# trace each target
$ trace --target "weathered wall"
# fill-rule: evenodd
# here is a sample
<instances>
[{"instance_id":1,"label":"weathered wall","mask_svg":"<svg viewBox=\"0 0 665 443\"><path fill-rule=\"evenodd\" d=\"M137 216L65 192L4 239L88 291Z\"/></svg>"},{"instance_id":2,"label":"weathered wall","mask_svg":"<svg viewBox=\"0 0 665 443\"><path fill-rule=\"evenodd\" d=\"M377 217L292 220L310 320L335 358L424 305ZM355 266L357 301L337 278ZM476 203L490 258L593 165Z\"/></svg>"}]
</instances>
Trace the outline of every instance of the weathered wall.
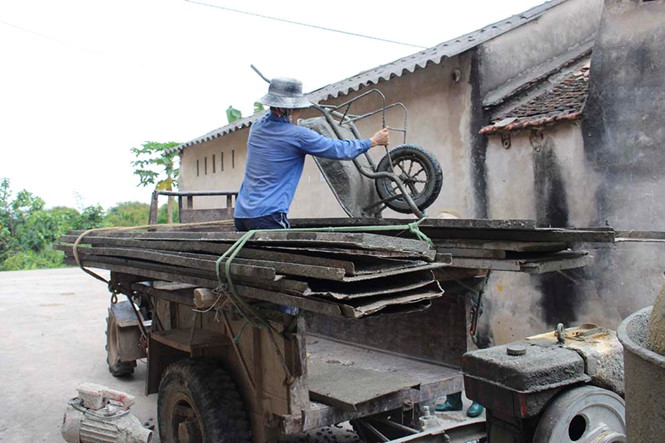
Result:
<instances>
[{"instance_id":1,"label":"weathered wall","mask_svg":"<svg viewBox=\"0 0 665 443\"><path fill-rule=\"evenodd\" d=\"M602 20L601 29L591 63L589 96L585 110L584 133L588 161L604 178L598 197L597 216L598 221L608 220L612 226L621 229L665 229L665 205L661 196L664 186L662 167L665 162L665 67L665 1L646 2L623 0L607 0Z\"/></svg>"},{"instance_id":2,"label":"weathered wall","mask_svg":"<svg viewBox=\"0 0 665 443\"><path fill-rule=\"evenodd\" d=\"M539 130L528 130L510 135L510 148L504 149L499 135L490 137L487 153L489 217L495 219L506 219L513 218L534 219L542 226L574 226L585 227L595 222L589 213L589 208L594 205L595 193L602 178L586 165L582 134L579 121L562 123Z\"/></svg>"},{"instance_id":3,"label":"weathered wall","mask_svg":"<svg viewBox=\"0 0 665 443\"><path fill-rule=\"evenodd\" d=\"M590 226L589 208L594 206L595 192L602 178L586 165L580 122L566 122L535 131L528 130L510 135L510 148L504 149L500 136L490 136L487 155L489 217L496 219L523 218L537 220L541 226ZM484 315L481 319L481 332L486 343L502 344L552 328L559 322L566 324L599 321L607 325L607 317L616 322L617 316L613 312L606 316L596 315L607 310L604 303L599 303L597 292L582 270L536 276L504 272L493 273L486 290Z\"/></svg>"},{"instance_id":4,"label":"weathered wall","mask_svg":"<svg viewBox=\"0 0 665 443\"><path fill-rule=\"evenodd\" d=\"M543 225L595 226L607 224L619 230L665 230L665 204L660 197L665 189L665 182L660 171L665 161L665 100L665 1L607 0L591 62L590 89L581 128L559 124L555 130L546 129L538 153L526 134L512 137L510 150L503 150L499 137L491 137L487 154L489 210L491 218L535 218ZM596 259L593 265L583 269L539 276L494 273L489 284L481 330L494 344L503 343L553 327L559 321L569 324L592 322L614 327L629 314L652 303L663 284L663 264L665 260L665 244L620 243L616 245L585 245Z\"/></svg>"},{"instance_id":5,"label":"weathered wall","mask_svg":"<svg viewBox=\"0 0 665 443\"><path fill-rule=\"evenodd\" d=\"M608 223L616 229L627 230L665 230L665 203L662 197L665 189L662 167L665 163L665 41L665 1L606 0L599 33L592 58L590 76L590 88L583 121L583 132L587 163L602 179L595 198L596 203L590 214L597 223ZM663 282L662 274L665 267L665 245L624 244L600 258L605 266L596 266L594 276L602 286L598 290L604 300L613 300L617 305L617 314L621 318L653 302Z\"/></svg>"}]
</instances>

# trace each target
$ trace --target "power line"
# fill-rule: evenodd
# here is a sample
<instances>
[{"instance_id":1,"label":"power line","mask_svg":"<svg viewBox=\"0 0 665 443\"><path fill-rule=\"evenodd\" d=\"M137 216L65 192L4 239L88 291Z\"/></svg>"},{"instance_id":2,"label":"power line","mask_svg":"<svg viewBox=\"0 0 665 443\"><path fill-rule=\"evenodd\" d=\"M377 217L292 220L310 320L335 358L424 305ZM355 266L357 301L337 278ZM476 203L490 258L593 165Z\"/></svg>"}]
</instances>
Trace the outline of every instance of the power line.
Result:
<instances>
[{"instance_id":1,"label":"power line","mask_svg":"<svg viewBox=\"0 0 665 443\"><path fill-rule=\"evenodd\" d=\"M224 10L241 14L277 21L301 26L313 28L326 31L339 33L352 36L369 39L390 43L422 49L426 49L428 47L422 46L376 37L329 28L280 18L268 16L260 14L231 8L193 0L184 0L191 3L192 3Z\"/></svg>"},{"instance_id":2,"label":"power line","mask_svg":"<svg viewBox=\"0 0 665 443\"><path fill-rule=\"evenodd\" d=\"M68 41L53 37L49 35L38 32L0 19L0 25L8 26L21 31L27 33L49 40L56 42L62 45L71 47L100 57L113 59L113 60L131 64L132 65L143 68L147 68L147 66L129 59L125 59L120 57L75 44Z\"/></svg>"}]
</instances>

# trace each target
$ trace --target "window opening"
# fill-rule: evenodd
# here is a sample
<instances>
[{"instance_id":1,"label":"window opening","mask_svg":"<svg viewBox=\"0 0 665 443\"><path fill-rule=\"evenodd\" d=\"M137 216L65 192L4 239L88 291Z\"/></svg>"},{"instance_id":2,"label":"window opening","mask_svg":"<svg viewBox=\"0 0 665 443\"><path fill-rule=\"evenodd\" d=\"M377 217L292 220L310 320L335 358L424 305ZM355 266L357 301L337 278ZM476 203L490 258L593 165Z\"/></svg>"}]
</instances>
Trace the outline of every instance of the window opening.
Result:
<instances>
[{"instance_id":1,"label":"window opening","mask_svg":"<svg viewBox=\"0 0 665 443\"><path fill-rule=\"evenodd\" d=\"M212 166L212 172L213 174L216 173L216 161L215 154L213 154L212 157L212 162L211 160Z\"/></svg>"}]
</instances>

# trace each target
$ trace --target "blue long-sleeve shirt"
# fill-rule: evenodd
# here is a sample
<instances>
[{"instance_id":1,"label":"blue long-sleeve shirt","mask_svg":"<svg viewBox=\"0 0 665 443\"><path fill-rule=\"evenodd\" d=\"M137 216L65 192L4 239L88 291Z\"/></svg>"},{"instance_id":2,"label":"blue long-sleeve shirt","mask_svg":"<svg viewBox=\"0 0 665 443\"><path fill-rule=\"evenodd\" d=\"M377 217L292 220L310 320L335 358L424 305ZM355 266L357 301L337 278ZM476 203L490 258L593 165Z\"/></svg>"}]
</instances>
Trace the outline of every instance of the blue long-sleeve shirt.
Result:
<instances>
[{"instance_id":1,"label":"blue long-sleeve shirt","mask_svg":"<svg viewBox=\"0 0 665 443\"><path fill-rule=\"evenodd\" d=\"M245 176L236 201L235 218L253 218L276 213L288 213L289 207L292 201L303 170L306 154L332 159L352 159L368 150L371 144L369 139L359 140L340 140L327 138L307 128L289 123L285 118L270 113L251 126L248 145Z\"/></svg>"}]
</instances>

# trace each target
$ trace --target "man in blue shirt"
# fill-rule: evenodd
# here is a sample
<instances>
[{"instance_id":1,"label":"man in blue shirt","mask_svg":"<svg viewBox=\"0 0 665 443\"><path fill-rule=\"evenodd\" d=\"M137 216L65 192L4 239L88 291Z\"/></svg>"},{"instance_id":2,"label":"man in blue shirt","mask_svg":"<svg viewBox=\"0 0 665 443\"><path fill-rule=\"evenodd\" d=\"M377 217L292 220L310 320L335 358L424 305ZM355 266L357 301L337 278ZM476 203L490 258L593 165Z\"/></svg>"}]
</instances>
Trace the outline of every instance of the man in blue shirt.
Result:
<instances>
[{"instance_id":1,"label":"man in blue shirt","mask_svg":"<svg viewBox=\"0 0 665 443\"><path fill-rule=\"evenodd\" d=\"M307 128L296 125L301 110L312 105L302 94L302 82L288 78L276 78L271 81L268 94L259 100L262 104L270 106L270 113L252 125L249 133L245 176L237 198L235 210L235 226L238 231L245 231L255 229L280 229L289 227L287 214L303 170L306 154L325 158L345 160L352 159L377 145L387 145L389 141L388 129L384 128L369 139L359 140L342 140L327 138Z\"/></svg>"}]
</instances>

